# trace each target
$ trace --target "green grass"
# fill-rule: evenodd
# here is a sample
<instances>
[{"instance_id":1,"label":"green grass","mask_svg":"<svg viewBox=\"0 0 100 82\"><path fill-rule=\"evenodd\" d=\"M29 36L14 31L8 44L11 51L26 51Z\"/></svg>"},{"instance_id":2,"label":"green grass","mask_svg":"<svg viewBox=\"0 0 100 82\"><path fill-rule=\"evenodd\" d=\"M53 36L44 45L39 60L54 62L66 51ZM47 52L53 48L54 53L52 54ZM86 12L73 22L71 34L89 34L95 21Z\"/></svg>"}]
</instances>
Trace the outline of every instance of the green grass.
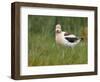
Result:
<instances>
[{"instance_id":1,"label":"green grass","mask_svg":"<svg viewBox=\"0 0 100 82\"><path fill-rule=\"evenodd\" d=\"M49 37L45 37L45 39L43 36L37 35L38 36L33 35L35 36L31 37L31 40L30 44L31 42L30 46L31 46L29 50L28 61L29 59L28 64L30 66L38 66L53 65L64 65L68 64L66 65L71 64L86 64L87 62L87 48L86 43L82 42L81 42L76 46L73 48L71 48L59 46L56 44L54 43L56 42Z\"/></svg>"},{"instance_id":2,"label":"green grass","mask_svg":"<svg viewBox=\"0 0 100 82\"><path fill-rule=\"evenodd\" d=\"M35 16L29 15L28 20L28 66L39 66L56 65L63 65L80 64L86 64L88 60L87 47L87 41L82 41L77 45L73 48L66 47L57 45L55 42L55 33L54 33L56 17L52 16L53 17L47 16ZM61 20L61 23L63 27L61 28L64 30L75 34L79 36L81 35L81 29L82 31L84 24L86 27L87 23L86 20L87 20L86 18L72 17L59 17L59 20Z\"/></svg>"}]
</instances>

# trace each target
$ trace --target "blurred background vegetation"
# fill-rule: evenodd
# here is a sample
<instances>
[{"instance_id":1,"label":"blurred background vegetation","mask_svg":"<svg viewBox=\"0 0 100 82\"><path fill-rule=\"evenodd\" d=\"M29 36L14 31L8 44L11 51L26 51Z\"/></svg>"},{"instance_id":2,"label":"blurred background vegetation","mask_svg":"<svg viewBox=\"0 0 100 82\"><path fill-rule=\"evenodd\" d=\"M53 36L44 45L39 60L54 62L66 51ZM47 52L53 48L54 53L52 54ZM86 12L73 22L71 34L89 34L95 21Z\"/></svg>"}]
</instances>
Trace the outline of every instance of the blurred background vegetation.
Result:
<instances>
[{"instance_id":1,"label":"blurred background vegetation","mask_svg":"<svg viewBox=\"0 0 100 82\"><path fill-rule=\"evenodd\" d=\"M88 19L84 17L71 17L49 16L41 16L29 15L28 18L28 65L30 66L51 65L55 65L72 64L83 64L87 63L87 29ZM55 27L57 23L61 24L62 28L62 30L67 31L67 32L75 34L75 35L83 38L83 42L76 46L76 48L72 50L73 49L67 48L58 48L56 44L55 43ZM62 57L63 54L63 59Z\"/></svg>"}]
</instances>

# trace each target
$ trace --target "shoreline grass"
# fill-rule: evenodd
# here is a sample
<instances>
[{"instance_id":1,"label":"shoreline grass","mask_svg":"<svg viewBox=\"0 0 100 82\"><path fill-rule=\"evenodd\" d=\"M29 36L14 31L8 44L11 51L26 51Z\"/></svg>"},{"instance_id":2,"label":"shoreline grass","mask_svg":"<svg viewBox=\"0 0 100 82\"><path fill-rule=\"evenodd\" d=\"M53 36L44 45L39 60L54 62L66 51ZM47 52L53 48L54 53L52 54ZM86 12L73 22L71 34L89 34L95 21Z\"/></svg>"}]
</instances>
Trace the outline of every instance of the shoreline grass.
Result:
<instances>
[{"instance_id":1,"label":"shoreline grass","mask_svg":"<svg viewBox=\"0 0 100 82\"><path fill-rule=\"evenodd\" d=\"M73 48L59 46L57 45L56 44L52 39L48 38L42 39L40 40L41 37L37 35L37 39L36 36L34 41L34 37L32 38L31 36L31 41L32 41L30 45L30 48L28 54L29 52L28 57L28 65L31 66L39 66L54 65L62 65L77 64L87 64L87 46L85 42L81 42Z\"/></svg>"}]
</instances>

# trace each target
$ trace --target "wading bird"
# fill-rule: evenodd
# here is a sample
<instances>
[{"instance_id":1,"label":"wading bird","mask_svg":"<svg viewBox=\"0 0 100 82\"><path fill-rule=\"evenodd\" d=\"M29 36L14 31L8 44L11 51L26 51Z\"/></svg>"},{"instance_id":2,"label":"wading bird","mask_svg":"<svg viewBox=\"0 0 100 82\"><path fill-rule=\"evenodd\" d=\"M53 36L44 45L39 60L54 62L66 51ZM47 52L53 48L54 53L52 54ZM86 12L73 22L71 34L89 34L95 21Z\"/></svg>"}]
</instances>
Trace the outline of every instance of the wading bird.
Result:
<instances>
[{"instance_id":1,"label":"wading bird","mask_svg":"<svg viewBox=\"0 0 100 82\"><path fill-rule=\"evenodd\" d=\"M61 26L62 25L58 24L56 26L55 33L55 37L56 43L67 47L68 46L69 47L73 47L79 43L82 38L80 38L76 36L73 34L71 34L67 32L62 31Z\"/></svg>"}]
</instances>

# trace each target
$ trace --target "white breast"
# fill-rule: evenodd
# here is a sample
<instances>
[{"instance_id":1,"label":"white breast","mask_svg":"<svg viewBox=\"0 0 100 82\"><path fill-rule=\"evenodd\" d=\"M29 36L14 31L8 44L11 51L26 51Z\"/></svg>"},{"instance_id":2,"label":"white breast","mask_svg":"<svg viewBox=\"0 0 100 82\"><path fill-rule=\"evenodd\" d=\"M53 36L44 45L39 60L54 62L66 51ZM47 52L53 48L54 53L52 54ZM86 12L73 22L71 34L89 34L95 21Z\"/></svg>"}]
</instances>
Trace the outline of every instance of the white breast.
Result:
<instances>
[{"instance_id":1,"label":"white breast","mask_svg":"<svg viewBox=\"0 0 100 82\"><path fill-rule=\"evenodd\" d=\"M62 32L58 34L56 34L56 43L58 44L65 45L64 34L66 32Z\"/></svg>"}]
</instances>

